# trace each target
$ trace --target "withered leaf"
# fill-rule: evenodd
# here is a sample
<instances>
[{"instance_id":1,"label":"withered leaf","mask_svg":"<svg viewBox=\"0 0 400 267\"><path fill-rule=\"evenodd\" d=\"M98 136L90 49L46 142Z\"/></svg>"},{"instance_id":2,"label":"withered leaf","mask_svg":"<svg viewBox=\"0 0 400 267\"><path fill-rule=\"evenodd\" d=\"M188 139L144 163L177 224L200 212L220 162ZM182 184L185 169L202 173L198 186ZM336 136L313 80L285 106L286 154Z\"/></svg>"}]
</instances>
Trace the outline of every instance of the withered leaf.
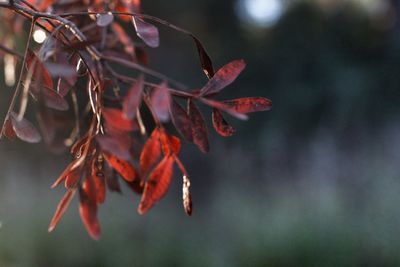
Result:
<instances>
[{"instance_id":1,"label":"withered leaf","mask_svg":"<svg viewBox=\"0 0 400 267\"><path fill-rule=\"evenodd\" d=\"M132 85L124 99L123 104L123 111L125 115L126 118L132 120L136 115L136 113L140 105L142 99L142 95L144 84L144 80L142 75L141 75L136 82Z\"/></svg>"},{"instance_id":2,"label":"withered leaf","mask_svg":"<svg viewBox=\"0 0 400 267\"><path fill-rule=\"evenodd\" d=\"M103 154L108 164L118 172L121 176L123 178L127 181L130 182L130 181L134 181L138 176L137 172L131 163L125 160L123 160L111 154L104 152Z\"/></svg>"},{"instance_id":3,"label":"withered leaf","mask_svg":"<svg viewBox=\"0 0 400 267\"><path fill-rule=\"evenodd\" d=\"M150 101L151 105L152 108L159 120L163 122L167 122L169 119L169 108L171 100L171 97L169 92L167 88L167 84L163 81L160 85L154 88L151 97Z\"/></svg>"},{"instance_id":4,"label":"withered leaf","mask_svg":"<svg viewBox=\"0 0 400 267\"><path fill-rule=\"evenodd\" d=\"M68 190L65 194L61 200L58 205L51 221L49 225L48 230L49 232L53 231L60 220L65 213L68 208L70 203L74 196L76 192L76 188L71 188L73 189Z\"/></svg>"},{"instance_id":5,"label":"withered leaf","mask_svg":"<svg viewBox=\"0 0 400 267\"><path fill-rule=\"evenodd\" d=\"M32 123L27 120L27 119L23 118L20 120L18 120L17 116L18 115L13 112L11 112L9 118L10 121L12 125L12 127L17 137L22 140L31 143L36 143L41 141L41 137L38 131Z\"/></svg>"},{"instance_id":6,"label":"withered leaf","mask_svg":"<svg viewBox=\"0 0 400 267\"><path fill-rule=\"evenodd\" d=\"M188 101L188 111L191 122L192 128L193 141L203 153L207 153L209 150L208 132L207 129L203 116L198 108L191 98Z\"/></svg>"},{"instance_id":7,"label":"withered leaf","mask_svg":"<svg viewBox=\"0 0 400 267\"><path fill-rule=\"evenodd\" d=\"M246 98L242 98L224 101L223 103L233 108L236 112L243 113L249 113L253 112L266 111L271 109L272 107L272 101L266 98L260 97L248 97Z\"/></svg>"},{"instance_id":8,"label":"withered leaf","mask_svg":"<svg viewBox=\"0 0 400 267\"><path fill-rule=\"evenodd\" d=\"M246 64L244 60L235 60L220 68L215 74L201 90L200 93L201 96L211 95L217 93L233 82L245 68Z\"/></svg>"},{"instance_id":9,"label":"withered leaf","mask_svg":"<svg viewBox=\"0 0 400 267\"><path fill-rule=\"evenodd\" d=\"M145 185L142 197L138 209L138 213L143 214L151 208L159 200L164 196L168 189L172 178L173 170L174 156L167 156L160 162L150 175L148 180Z\"/></svg>"},{"instance_id":10,"label":"withered leaf","mask_svg":"<svg viewBox=\"0 0 400 267\"><path fill-rule=\"evenodd\" d=\"M236 131L232 126L227 123L223 117L222 113L218 110L217 109L213 109L212 114L212 118L213 126L217 133L224 137L228 137L234 135L234 134Z\"/></svg>"},{"instance_id":11,"label":"withered leaf","mask_svg":"<svg viewBox=\"0 0 400 267\"><path fill-rule=\"evenodd\" d=\"M132 20L138 37L144 41L148 46L154 48L159 46L159 33L157 27L151 24L146 22L142 19L137 17L132 17Z\"/></svg>"},{"instance_id":12,"label":"withered leaf","mask_svg":"<svg viewBox=\"0 0 400 267\"><path fill-rule=\"evenodd\" d=\"M186 112L175 100L172 100L170 106L170 112L173 124L181 135L189 142L193 143L193 138L191 121L188 114Z\"/></svg>"}]
</instances>

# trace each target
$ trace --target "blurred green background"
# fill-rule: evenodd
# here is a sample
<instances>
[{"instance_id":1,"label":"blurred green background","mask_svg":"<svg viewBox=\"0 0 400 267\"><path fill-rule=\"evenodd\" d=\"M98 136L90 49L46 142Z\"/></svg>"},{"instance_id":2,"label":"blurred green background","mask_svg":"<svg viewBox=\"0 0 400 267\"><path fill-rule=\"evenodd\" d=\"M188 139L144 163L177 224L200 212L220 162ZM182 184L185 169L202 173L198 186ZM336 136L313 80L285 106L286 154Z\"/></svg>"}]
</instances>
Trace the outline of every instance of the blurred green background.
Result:
<instances>
[{"instance_id":1,"label":"blurred green background","mask_svg":"<svg viewBox=\"0 0 400 267\"><path fill-rule=\"evenodd\" d=\"M237 135L228 139L219 138L209 125L212 148L208 155L203 155L187 143L182 156L191 174L195 214L189 219L183 212L181 201L181 180L177 173L167 196L144 217L135 213L139 199L125 187L123 195L109 194L107 203L99 210L103 233L100 242L91 241L80 221L75 200L54 233L47 234L47 225L63 192L61 188L53 191L49 188L68 161L68 156L54 156L41 145L27 145L18 141L0 143L0 267L29 266L191 266L400 266L400 3L395 0L224 0L182 1L143 0L144 12L158 16L194 32L203 40L215 64L219 67L236 58L245 58L249 65L238 80L221 94L221 100L242 96L263 96L272 99L275 107L270 112L254 114L249 121L243 122L228 118L237 129ZM199 69L194 47L190 40L176 32L161 27L161 49L149 51L154 68L184 82L192 88L199 88L206 81ZM5 110L12 89L3 85L0 91L1 110Z\"/></svg>"}]
</instances>

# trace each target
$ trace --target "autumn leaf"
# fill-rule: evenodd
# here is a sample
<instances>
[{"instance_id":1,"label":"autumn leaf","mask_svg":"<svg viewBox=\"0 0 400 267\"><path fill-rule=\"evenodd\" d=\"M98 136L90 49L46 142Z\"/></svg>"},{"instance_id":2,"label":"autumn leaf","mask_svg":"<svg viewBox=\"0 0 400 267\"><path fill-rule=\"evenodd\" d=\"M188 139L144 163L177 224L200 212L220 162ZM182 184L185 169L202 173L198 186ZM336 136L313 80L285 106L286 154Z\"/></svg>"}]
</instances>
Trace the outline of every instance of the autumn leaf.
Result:
<instances>
[{"instance_id":1,"label":"autumn leaf","mask_svg":"<svg viewBox=\"0 0 400 267\"><path fill-rule=\"evenodd\" d=\"M236 131L231 125L229 125L223 117L222 113L218 110L217 109L213 109L212 114L212 118L213 126L217 133L224 137L228 137L233 135Z\"/></svg>"},{"instance_id":2,"label":"autumn leaf","mask_svg":"<svg viewBox=\"0 0 400 267\"><path fill-rule=\"evenodd\" d=\"M223 103L229 106L235 110L236 112L243 113L247 113L265 111L270 110L272 107L272 103L269 99L261 97L249 97L245 98L242 98L231 100L224 101Z\"/></svg>"},{"instance_id":3,"label":"autumn leaf","mask_svg":"<svg viewBox=\"0 0 400 267\"><path fill-rule=\"evenodd\" d=\"M200 111L196 105L193 101L194 100L189 99L188 104L188 111L191 122L192 128L193 141L199 148L203 153L207 153L209 150L209 145L207 128L203 117Z\"/></svg>"},{"instance_id":4,"label":"autumn leaf","mask_svg":"<svg viewBox=\"0 0 400 267\"><path fill-rule=\"evenodd\" d=\"M155 128L152 133L150 137L147 140L142 150L140 157L140 165L141 175L145 175L152 169L159 159L161 154L160 139L160 130L157 128Z\"/></svg>"},{"instance_id":5,"label":"autumn leaf","mask_svg":"<svg viewBox=\"0 0 400 267\"><path fill-rule=\"evenodd\" d=\"M42 80L42 81L45 86L45 87L53 89L54 88L53 83L52 77L47 69L33 51L29 50L28 51L26 61L26 65L28 70L32 68L34 68L33 79L37 79Z\"/></svg>"},{"instance_id":6,"label":"autumn leaf","mask_svg":"<svg viewBox=\"0 0 400 267\"><path fill-rule=\"evenodd\" d=\"M138 176L137 172L131 163L125 160L123 160L111 154L107 153L104 152L103 154L108 164L113 168L120 174L122 178L129 182L134 181Z\"/></svg>"},{"instance_id":7,"label":"autumn leaf","mask_svg":"<svg viewBox=\"0 0 400 267\"><path fill-rule=\"evenodd\" d=\"M79 212L83 223L86 229L89 234L94 240L98 240L100 237L100 225L97 216L97 205L88 195L83 189L78 190L80 194L79 208Z\"/></svg>"},{"instance_id":8,"label":"autumn leaf","mask_svg":"<svg viewBox=\"0 0 400 267\"><path fill-rule=\"evenodd\" d=\"M167 156L160 162L150 175L148 180L145 185L142 197L138 209L138 213L143 214L149 210L159 200L164 196L168 189L170 184L173 172L173 168L174 158L171 156Z\"/></svg>"},{"instance_id":9,"label":"autumn leaf","mask_svg":"<svg viewBox=\"0 0 400 267\"><path fill-rule=\"evenodd\" d=\"M132 145L132 139L130 135L126 132L112 132L110 133L96 136L96 139L102 149L116 156L121 159L126 160L132 159L131 158L131 154L130 150Z\"/></svg>"},{"instance_id":10,"label":"autumn leaf","mask_svg":"<svg viewBox=\"0 0 400 267\"><path fill-rule=\"evenodd\" d=\"M113 108L104 108L102 113L107 125L115 129L123 131L130 131L134 130L138 127L137 126L132 120L126 119L124 114L121 110Z\"/></svg>"},{"instance_id":11,"label":"autumn leaf","mask_svg":"<svg viewBox=\"0 0 400 267\"><path fill-rule=\"evenodd\" d=\"M60 220L65 213L68 208L70 203L74 196L76 192L76 188L71 188L73 189L68 190L59 203L51 221L48 228L48 231L51 232L53 231Z\"/></svg>"},{"instance_id":12,"label":"autumn leaf","mask_svg":"<svg viewBox=\"0 0 400 267\"><path fill-rule=\"evenodd\" d=\"M181 135L189 142L193 143L193 137L191 121L188 114L187 113L175 100L172 100L170 106L170 112L173 124Z\"/></svg>"},{"instance_id":13,"label":"autumn leaf","mask_svg":"<svg viewBox=\"0 0 400 267\"><path fill-rule=\"evenodd\" d=\"M209 80L210 79L214 76L214 71L213 64L211 59L207 53L204 47L198 38L191 34L190 36L191 36L194 41L196 45L196 46L200 61L203 71Z\"/></svg>"},{"instance_id":14,"label":"autumn leaf","mask_svg":"<svg viewBox=\"0 0 400 267\"><path fill-rule=\"evenodd\" d=\"M9 118L10 121L13 129L17 137L22 140L31 143L37 143L41 141L41 137L39 133L33 124L27 120L28 119L23 118L20 120L18 120L18 116L15 112L11 112Z\"/></svg>"},{"instance_id":15,"label":"autumn leaf","mask_svg":"<svg viewBox=\"0 0 400 267\"><path fill-rule=\"evenodd\" d=\"M132 17L132 20L138 37L144 41L149 47L155 48L159 46L159 33L157 28L153 25L144 21L143 19L136 17Z\"/></svg>"},{"instance_id":16,"label":"autumn leaf","mask_svg":"<svg viewBox=\"0 0 400 267\"><path fill-rule=\"evenodd\" d=\"M200 93L201 96L206 96L211 95L217 93L232 83L239 75L245 68L246 64L243 60L236 60L229 63L221 68L215 74L201 90Z\"/></svg>"},{"instance_id":17,"label":"autumn leaf","mask_svg":"<svg viewBox=\"0 0 400 267\"><path fill-rule=\"evenodd\" d=\"M160 139L161 140L162 148L163 152L165 156L170 155L172 152L174 155L178 155L181 149L181 142L179 138L173 135L170 135L165 132L162 132Z\"/></svg>"},{"instance_id":18,"label":"autumn leaf","mask_svg":"<svg viewBox=\"0 0 400 267\"><path fill-rule=\"evenodd\" d=\"M150 99L151 107L160 121L165 122L169 121L169 108L171 101L171 97L169 92L167 88L167 84L163 81L161 84L154 88Z\"/></svg>"},{"instance_id":19,"label":"autumn leaf","mask_svg":"<svg viewBox=\"0 0 400 267\"><path fill-rule=\"evenodd\" d=\"M124 99L123 104L123 111L126 118L131 120L135 117L139 107L142 99L142 95L144 84L144 80L142 75L141 75L136 82L132 85Z\"/></svg>"}]
</instances>

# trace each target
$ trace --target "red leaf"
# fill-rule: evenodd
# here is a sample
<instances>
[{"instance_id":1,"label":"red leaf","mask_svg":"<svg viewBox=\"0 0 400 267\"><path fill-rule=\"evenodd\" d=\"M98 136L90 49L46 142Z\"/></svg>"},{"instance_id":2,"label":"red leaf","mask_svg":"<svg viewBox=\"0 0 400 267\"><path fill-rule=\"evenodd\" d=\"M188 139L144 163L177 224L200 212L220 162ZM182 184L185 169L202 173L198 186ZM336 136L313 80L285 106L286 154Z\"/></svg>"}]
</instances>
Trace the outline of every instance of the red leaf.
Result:
<instances>
[{"instance_id":1,"label":"red leaf","mask_svg":"<svg viewBox=\"0 0 400 267\"><path fill-rule=\"evenodd\" d=\"M258 97L248 97L246 98L241 98L232 100L224 101L223 103L229 106L235 110L236 112L243 113L249 113L253 112L266 111L271 109L272 107L272 101L266 98Z\"/></svg>"},{"instance_id":2,"label":"red leaf","mask_svg":"<svg viewBox=\"0 0 400 267\"><path fill-rule=\"evenodd\" d=\"M16 134L13 128L13 126L11 122L10 118L6 120L4 127L4 134L7 138L12 139L14 139L16 136Z\"/></svg>"},{"instance_id":3,"label":"red leaf","mask_svg":"<svg viewBox=\"0 0 400 267\"><path fill-rule=\"evenodd\" d=\"M230 125L227 123L223 117L222 113L218 110L217 109L213 109L212 116L212 120L214 128L218 134L219 134L224 137L228 137L233 135L234 134L236 130Z\"/></svg>"},{"instance_id":4,"label":"red leaf","mask_svg":"<svg viewBox=\"0 0 400 267\"><path fill-rule=\"evenodd\" d=\"M83 189L79 190L80 196L80 201L79 210L82 221L86 229L90 235L93 239L98 240L100 237L100 226L99 222L97 218L97 205L94 201L90 199L88 195Z\"/></svg>"},{"instance_id":5,"label":"red leaf","mask_svg":"<svg viewBox=\"0 0 400 267\"><path fill-rule=\"evenodd\" d=\"M136 115L136 113L140 105L142 99L142 95L144 84L143 76L141 75L137 81L136 82L129 90L125 98L124 97L123 107L123 111L127 119L131 119L132 120Z\"/></svg>"},{"instance_id":6,"label":"red leaf","mask_svg":"<svg viewBox=\"0 0 400 267\"><path fill-rule=\"evenodd\" d=\"M27 119L23 118L20 120L17 119L17 114L11 111L9 119L12 125L12 127L17 137L24 141L31 143L36 143L41 141L41 137L39 133L32 123L27 120Z\"/></svg>"},{"instance_id":7,"label":"red leaf","mask_svg":"<svg viewBox=\"0 0 400 267\"><path fill-rule=\"evenodd\" d=\"M232 83L245 68L246 64L243 60L236 60L231 62L224 66L220 69L215 74L201 90L200 93L201 96L209 95L217 93L227 86Z\"/></svg>"},{"instance_id":8,"label":"red leaf","mask_svg":"<svg viewBox=\"0 0 400 267\"><path fill-rule=\"evenodd\" d=\"M26 65L28 69L34 68L33 79L39 79L37 78L41 76L41 78L45 86L49 88L53 89L53 82L50 74L48 71L36 55L30 50L29 49L26 60Z\"/></svg>"},{"instance_id":9,"label":"red leaf","mask_svg":"<svg viewBox=\"0 0 400 267\"><path fill-rule=\"evenodd\" d=\"M130 149L132 145L132 139L130 135L128 133L124 132L119 133L115 132L114 132L104 135L98 135L96 138L102 149L116 156L121 159L126 160L132 159L131 158L131 154Z\"/></svg>"},{"instance_id":10,"label":"red leaf","mask_svg":"<svg viewBox=\"0 0 400 267\"><path fill-rule=\"evenodd\" d=\"M67 101L62 96L52 89L46 87L42 88L37 88L37 86L33 86L30 88L30 92L33 98L38 101L43 101L46 106L53 109L61 111L65 111L69 109L69 105Z\"/></svg>"},{"instance_id":11,"label":"red leaf","mask_svg":"<svg viewBox=\"0 0 400 267\"><path fill-rule=\"evenodd\" d=\"M161 136L161 138L162 148L165 156L170 155L172 152L174 155L178 155L181 149L181 142L179 138L175 136L171 135L166 134L168 133L163 132L163 133Z\"/></svg>"},{"instance_id":12,"label":"red leaf","mask_svg":"<svg viewBox=\"0 0 400 267\"><path fill-rule=\"evenodd\" d=\"M117 157L108 153L103 153L104 156L109 165L117 171L126 181L131 182L129 181L134 181L138 176L137 172L131 163L127 161L120 159Z\"/></svg>"},{"instance_id":13,"label":"red leaf","mask_svg":"<svg viewBox=\"0 0 400 267\"><path fill-rule=\"evenodd\" d=\"M171 97L169 92L167 88L167 84L164 82L158 86L153 89L153 93L152 93L150 101L152 108L159 120L163 122L167 122L169 119L169 108L171 100Z\"/></svg>"},{"instance_id":14,"label":"red leaf","mask_svg":"<svg viewBox=\"0 0 400 267\"><path fill-rule=\"evenodd\" d=\"M71 169L67 175L66 174L65 183L65 187L68 189L75 187L78 183L81 177L82 173L82 168L78 167L74 169Z\"/></svg>"},{"instance_id":15,"label":"red leaf","mask_svg":"<svg viewBox=\"0 0 400 267\"><path fill-rule=\"evenodd\" d=\"M207 153L209 150L209 145L207 128L203 117L200 111L196 105L193 101L194 100L189 99L188 104L188 111L191 122L192 127L193 141L199 148L203 153Z\"/></svg>"},{"instance_id":16,"label":"red leaf","mask_svg":"<svg viewBox=\"0 0 400 267\"><path fill-rule=\"evenodd\" d=\"M131 131L137 128L137 125L131 120L126 119L122 111L118 109L110 108L104 108L102 113L105 120L108 126L112 127L112 128L124 131Z\"/></svg>"},{"instance_id":17,"label":"red leaf","mask_svg":"<svg viewBox=\"0 0 400 267\"><path fill-rule=\"evenodd\" d=\"M168 189L172 178L173 170L174 157L170 156L167 156L160 162L150 175L148 180L145 185L144 190L138 209L139 214L143 214L147 211L152 207L153 207L156 202L164 196Z\"/></svg>"},{"instance_id":18,"label":"red leaf","mask_svg":"<svg viewBox=\"0 0 400 267\"><path fill-rule=\"evenodd\" d=\"M172 121L179 133L189 142L193 142L192 128L190 119L188 115L184 109L174 100L172 100L171 103L170 107L170 111L172 119Z\"/></svg>"},{"instance_id":19,"label":"red leaf","mask_svg":"<svg viewBox=\"0 0 400 267\"><path fill-rule=\"evenodd\" d=\"M68 190L61 200L58 205L51 221L49 225L48 230L49 232L53 231L60 220L65 213L70 203L76 192L76 188L75 188Z\"/></svg>"},{"instance_id":20,"label":"red leaf","mask_svg":"<svg viewBox=\"0 0 400 267\"><path fill-rule=\"evenodd\" d=\"M197 51L199 55L200 61L203 71L208 78L209 79L211 79L214 75L214 71L213 64L211 59L207 53L204 47L201 43L194 35L190 34L190 35L193 39L196 45Z\"/></svg>"},{"instance_id":21,"label":"red leaf","mask_svg":"<svg viewBox=\"0 0 400 267\"><path fill-rule=\"evenodd\" d=\"M132 20L138 37L144 41L148 46L154 48L159 46L159 33L157 28L153 25L148 23L141 19L136 17L132 17Z\"/></svg>"},{"instance_id":22,"label":"red leaf","mask_svg":"<svg viewBox=\"0 0 400 267\"><path fill-rule=\"evenodd\" d=\"M159 159L161 154L160 141L160 130L156 127L151 135L147 140L142 150L140 157L140 165L141 175L145 175L152 169Z\"/></svg>"},{"instance_id":23,"label":"red leaf","mask_svg":"<svg viewBox=\"0 0 400 267\"><path fill-rule=\"evenodd\" d=\"M236 112L231 106L228 106L228 105L214 100L205 98L199 98L199 100L203 102L205 104L217 109L221 110L238 119L245 120L249 119L247 118L249 117L245 114Z\"/></svg>"}]
</instances>

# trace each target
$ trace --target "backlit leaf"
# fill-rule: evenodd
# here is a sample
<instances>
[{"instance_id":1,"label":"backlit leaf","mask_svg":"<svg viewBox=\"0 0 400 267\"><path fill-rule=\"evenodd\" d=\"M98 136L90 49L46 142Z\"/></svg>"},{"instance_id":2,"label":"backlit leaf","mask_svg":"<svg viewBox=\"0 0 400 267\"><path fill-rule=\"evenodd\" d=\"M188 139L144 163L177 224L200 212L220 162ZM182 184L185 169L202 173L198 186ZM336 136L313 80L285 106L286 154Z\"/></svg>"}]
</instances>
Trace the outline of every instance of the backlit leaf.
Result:
<instances>
[{"instance_id":1,"label":"backlit leaf","mask_svg":"<svg viewBox=\"0 0 400 267\"><path fill-rule=\"evenodd\" d=\"M170 106L170 110L172 121L174 125L180 134L189 142L193 142L193 137L192 130L191 121L188 115L184 109L174 100L172 100Z\"/></svg>"},{"instance_id":2,"label":"backlit leaf","mask_svg":"<svg viewBox=\"0 0 400 267\"><path fill-rule=\"evenodd\" d=\"M97 14L96 18L96 22L99 27L105 27L109 25L113 22L114 18L113 14L110 11L109 13L103 14Z\"/></svg>"},{"instance_id":3,"label":"backlit leaf","mask_svg":"<svg viewBox=\"0 0 400 267\"><path fill-rule=\"evenodd\" d=\"M215 74L201 90L199 94L203 96L210 95L217 93L233 82L245 68L246 64L243 60L236 60L229 63L218 70Z\"/></svg>"},{"instance_id":4,"label":"backlit leaf","mask_svg":"<svg viewBox=\"0 0 400 267\"><path fill-rule=\"evenodd\" d=\"M213 109L212 116L212 120L214 128L218 134L219 134L224 137L228 137L233 135L236 131L232 126L227 123L223 117L222 113L218 110L217 109Z\"/></svg>"},{"instance_id":5,"label":"backlit leaf","mask_svg":"<svg viewBox=\"0 0 400 267\"><path fill-rule=\"evenodd\" d=\"M188 104L188 111L191 122L192 128L193 141L199 148L203 153L207 153L209 150L209 145L207 128L203 117L200 111L196 105L193 101L194 100L189 99Z\"/></svg>"},{"instance_id":6,"label":"backlit leaf","mask_svg":"<svg viewBox=\"0 0 400 267\"><path fill-rule=\"evenodd\" d=\"M130 149L132 144L132 139L130 135L128 133L124 132L119 133L113 132L114 133L103 135L97 135L96 138L102 149L116 156L121 159L125 160L129 160L131 157Z\"/></svg>"},{"instance_id":7,"label":"backlit leaf","mask_svg":"<svg viewBox=\"0 0 400 267\"><path fill-rule=\"evenodd\" d=\"M47 69L35 54L30 50L29 49L26 60L26 65L28 70L32 68L34 68L33 79L40 79L37 77L40 77L44 85L49 88L53 89L53 83L52 78L50 74Z\"/></svg>"},{"instance_id":8,"label":"backlit leaf","mask_svg":"<svg viewBox=\"0 0 400 267\"><path fill-rule=\"evenodd\" d=\"M124 99L123 104L123 111L125 115L126 118L131 120L134 118L142 100L142 95L144 84L143 76L139 76L139 79L132 85Z\"/></svg>"},{"instance_id":9,"label":"backlit leaf","mask_svg":"<svg viewBox=\"0 0 400 267\"><path fill-rule=\"evenodd\" d=\"M121 176L123 178L127 181L130 182L130 181L134 181L138 176L137 172L131 163L125 160L120 159L117 157L111 154L107 153L103 153L104 156L108 164L118 172Z\"/></svg>"},{"instance_id":10,"label":"backlit leaf","mask_svg":"<svg viewBox=\"0 0 400 267\"><path fill-rule=\"evenodd\" d=\"M11 112L9 118L11 122L12 126L12 127L17 137L22 140L31 143L36 143L41 141L41 137L39 133L33 124L27 120L28 119L23 118L20 120L18 120L17 116L18 115L13 112Z\"/></svg>"},{"instance_id":11,"label":"backlit leaf","mask_svg":"<svg viewBox=\"0 0 400 267\"><path fill-rule=\"evenodd\" d=\"M154 48L159 46L159 33L157 28L153 25L146 22L140 18L136 17L132 17L133 23L138 37L144 41L148 46Z\"/></svg>"},{"instance_id":12,"label":"backlit leaf","mask_svg":"<svg viewBox=\"0 0 400 267\"><path fill-rule=\"evenodd\" d=\"M65 213L68 208L70 203L74 196L76 192L76 188L71 188L73 189L68 190L61 200L58 205L51 221L49 225L48 230L49 232L53 231L60 220Z\"/></svg>"},{"instance_id":13,"label":"backlit leaf","mask_svg":"<svg viewBox=\"0 0 400 267\"><path fill-rule=\"evenodd\" d=\"M144 175L148 173L154 166L158 161L160 157L161 153L160 140L160 131L157 127L153 131L153 132L149 138L147 140L142 150L140 157L140 166L141 174Z\"/></svg>"},{"instance_id":14,"label":"backlit leaf","mask_svg":"<svg viewBox=\"0 0 400 267\"><path fill-rule=\"evenodd\" d=\"M261 97L249 97L245 98L241 98L232 100L224 101L223 103L233 108L236 112L243 113L249 113L253 112L266 111L271 109L272 107L272 103L269 99Z\"/></svg>"},{"instance_id":15,"label":"backlit leaf","mask_svg":"<svg viewBox=\"0 0 400 267\"><path fill-rule=\"evenodd\" d=\"M83 223L86 229L89 234L93 239L98 240L100 237L100 225L97 216L97 206L96 202L93 201L84 190L80 189L79 192L80 193L79 212Z\"/></svg>"},{"instance_id":16,"label":"backlit leaf","mask_svg":"<svg viewBox=\"0 0 400 267\"><path fill-rule=\"evenodd\" d=\"M179 138L175 136L167 134L168 133L162 132L160 140L161 140L162 148L164 155L166 155L166 156L172 153L176 155L178 155L181 149L181 142Z\"/></svg>"},{"instance_id":17,"label":"backlit leaf","mask_svg":"<svg viewBox=\"0 0 400 267\"><path fill-rule=\"evenodd\" d=\"M159 120L163 122L167 122L169 119L169 108L171 100L171 97L169 92L167 88L167 84L164 82L158 86L154 88L151 97L150 101L152 108Z\"/></svg>"},{"instance_id":18,"label":"backlit leaf","mask_svg":"<svg viewBox=\"0 0 400 267\"><path fill-rule=\"evenodd\" d=\"M138 209L139 214L143 214L151 208L159 200L164 196L168 189L172 178L173 170L174 157L170 156L167 156L160 162L150 175L148 180L145 185L143 193Z\"/></svg>"},{"instance_id":19,"label":"backlit leaf","mask_svg":"<svg viewBox=\"0 0 400 267\"><path fill-rule=\"evenodd\" d=\"M105 120L108 126L112 127L112 128L124 131L131 131L137 128L137 125L131 120L125 118L124 114L121 110L113 108L104 108L102 113Z\"/></svg>"}]
</instances>

